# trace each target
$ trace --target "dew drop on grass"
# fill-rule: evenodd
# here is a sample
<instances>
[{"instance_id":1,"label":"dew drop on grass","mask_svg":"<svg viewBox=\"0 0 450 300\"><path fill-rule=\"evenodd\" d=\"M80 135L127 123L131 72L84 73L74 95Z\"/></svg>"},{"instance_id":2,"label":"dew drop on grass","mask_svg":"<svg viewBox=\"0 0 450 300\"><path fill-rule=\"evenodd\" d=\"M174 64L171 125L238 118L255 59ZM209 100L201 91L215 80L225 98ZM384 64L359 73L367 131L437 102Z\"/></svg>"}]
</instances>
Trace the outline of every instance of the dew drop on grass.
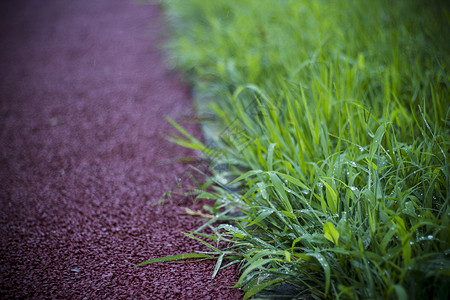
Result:
<instances>
[{"instance_id":1,"label":"dew drop on grass","mask_svg":"<svg viewBox=\"0 0 450 300\"><path fill-rule=\"evenodd\" d=\"M357 167L357 166L356 162L352 161L350 161L349 164L353 167Z\"/></svg>"},{"instance_id":2,"label":"dew drop on grass","mask_svg":"<svg viewBox=\"0 0 450 300\"><path fill-rule=\"evenodd\" d=\"M344 212L342 212L342 220L345 222L347 222L347 214L344 210Z\"/></svg>"},{"instance_id":3,"label":"dew drop on grass","mask_svg":"<svg viewBox=\"0 0 450 300\"><path fill-rule=\"evenodd\" d=\"M418 238L417 237L417 241L428 241L426 240L430 241L434 239L434 236L433 235L429 235L427 236L422 236Z\"/></svg>"},{"instance_id":4,"label":"dew drop on grass","mask_svg":"<svg viewBox=\"0 0 450 300\"><path fill-rule=\"evenodd\" d=\"M227 179L226 179L223 177L219 175L217 175L216 178L217 181L222 184L225 185L228 183Z\"/></svg>"}]
</instances>

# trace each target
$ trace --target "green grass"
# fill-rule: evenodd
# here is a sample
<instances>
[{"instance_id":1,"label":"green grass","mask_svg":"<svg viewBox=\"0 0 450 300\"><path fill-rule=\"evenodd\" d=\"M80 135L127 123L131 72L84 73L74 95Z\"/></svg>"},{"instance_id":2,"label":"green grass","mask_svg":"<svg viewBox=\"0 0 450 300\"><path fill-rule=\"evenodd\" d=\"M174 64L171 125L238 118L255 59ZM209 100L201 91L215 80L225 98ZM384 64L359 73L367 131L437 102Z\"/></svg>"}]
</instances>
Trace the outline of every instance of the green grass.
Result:
<instances>
[{"instance_id":1,"label":"green grass","mask_svg":"<svg viewBox=\"0 0 450 300\"><path fill-rule=\"evenodd\" d=\"M211 252L191 255L218 259L215 275L226 259L242 265L242 275L235 286L244 287L247 299L262 290L283 283L297 287L297 297L310 293L316 297L342 299L448 299L450 286L449 163L449 62L450 10L445 1L350 1L199 0L171 1L163 1L167 18L174 30L169 47L171 64L184 71L202 96L211 99L217 120L225 129L215 150L198 141L173 122L183 136L171 139L184 146L202 150L210 160L212 173L208 190L199 191L198 197L216 199L216 204L209 211L217 216L190 236L210 246ZM199 233L207 225L214 230L213 236ZM229 215L237 209L243 213L239 218ZM216 221L233 221L228 224L217 225Z\"/></svg>"}]
</instances>

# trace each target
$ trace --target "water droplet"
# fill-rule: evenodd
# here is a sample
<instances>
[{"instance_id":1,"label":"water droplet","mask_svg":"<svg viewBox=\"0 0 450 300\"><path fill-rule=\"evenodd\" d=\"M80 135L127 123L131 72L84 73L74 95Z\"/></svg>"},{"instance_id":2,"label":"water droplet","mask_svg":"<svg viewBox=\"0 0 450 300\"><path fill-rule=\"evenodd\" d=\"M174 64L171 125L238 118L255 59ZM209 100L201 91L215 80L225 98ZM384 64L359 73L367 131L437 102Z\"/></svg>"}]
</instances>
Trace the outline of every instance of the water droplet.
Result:
<instances>
[{"instance_id":1,"label":"water droplet","mask_svg":"<svg viewBox=\"0 0 450 300\"><path fill-rule=\"evenodd\" d=\"M228 180L223 177L219 175L217 175L216 178L217 181L222 184L225 185L228 183Z\"/></svg>"},{"instance_id":2,"label":"water droplet","mask_svg":"<svg viewBox=\"0 0 450 300\"><path fill-rule=\"evenodd\" d=\"M357 166L356 162L352 161L350 161L349 164L353 167L357 167Z\"/></svg>"}]
</instances>

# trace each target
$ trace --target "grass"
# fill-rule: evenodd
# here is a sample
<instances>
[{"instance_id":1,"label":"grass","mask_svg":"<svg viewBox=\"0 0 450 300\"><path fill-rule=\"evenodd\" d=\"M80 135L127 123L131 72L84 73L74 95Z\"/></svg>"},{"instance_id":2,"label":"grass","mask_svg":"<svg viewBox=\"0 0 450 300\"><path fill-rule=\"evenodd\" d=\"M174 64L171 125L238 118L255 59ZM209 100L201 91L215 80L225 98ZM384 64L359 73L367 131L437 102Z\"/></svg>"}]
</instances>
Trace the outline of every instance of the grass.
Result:
<instances>
[{"instance_id":1,"label":"grass","mask_svg":"<svg viewBox=\"0 0 450 300\"><path fill-rule=\"evenodd\" d=\"M167 19L173 28L173 36L169 46L171 64L185 72L202 97L211 99L217 122L225 128L214 148L203 144L172 122L182 135L171 139L181 145L203 151L209 160L212 174L197 197L215 199L215 206L207 208L215 217L189 236L207 245L212 251L151 260L142 264L189 258L217 258L217 265L213 276L222 268L234 263L241 264L242 274L235 287L243 287L246 299L280 284L294 285L297 299L309 294L316 298L355 299L448 299L450 286L449 163L449 62L450 10L445 1L351 1L227 0L205 1L201 0L171 1L163 1ZM214 229L212 236L200 233L205 226Z\"/></svg>"}]
</instances>

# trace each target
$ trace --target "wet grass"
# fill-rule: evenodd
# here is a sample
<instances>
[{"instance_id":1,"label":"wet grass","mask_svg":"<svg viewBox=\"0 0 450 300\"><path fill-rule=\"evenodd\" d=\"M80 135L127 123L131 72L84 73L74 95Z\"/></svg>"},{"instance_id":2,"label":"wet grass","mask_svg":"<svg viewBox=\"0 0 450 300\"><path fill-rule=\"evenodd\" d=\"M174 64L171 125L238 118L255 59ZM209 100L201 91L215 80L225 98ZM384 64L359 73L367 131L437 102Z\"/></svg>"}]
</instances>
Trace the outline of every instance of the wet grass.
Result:
<instances>
[{"instance_id":1,"label":"wet grass","mask_svg":"<svg viewBox=\"0 0 450 300\"><path fill-rule=\"evenodd\" d=\"M217 121L226 129L219 135L214 149L201 143L173 122L182 135L171 139L181 145L203 151L209 160L213 174L198 197L216 199L215 207L205 208L216 217L204 224L214 230L214 235L201 234L201 229L188 235L207 245L212 251L150 261L145 263L190 258L217 258L215 274L230 263L241 263L242 274L236 286L245 289L245 299L282 283L296 287L296 298L310 293L314 297L344 299L401 299L448 298L450 282L449 171L449 61L450 11L444 1L284 1L191 0L187 1L163 1L167 18L175 30L169 47L172 65L186 72L201 96L211 98ZM214 223L233 220L229 224Z\"/></svg>"}]
</instances>

